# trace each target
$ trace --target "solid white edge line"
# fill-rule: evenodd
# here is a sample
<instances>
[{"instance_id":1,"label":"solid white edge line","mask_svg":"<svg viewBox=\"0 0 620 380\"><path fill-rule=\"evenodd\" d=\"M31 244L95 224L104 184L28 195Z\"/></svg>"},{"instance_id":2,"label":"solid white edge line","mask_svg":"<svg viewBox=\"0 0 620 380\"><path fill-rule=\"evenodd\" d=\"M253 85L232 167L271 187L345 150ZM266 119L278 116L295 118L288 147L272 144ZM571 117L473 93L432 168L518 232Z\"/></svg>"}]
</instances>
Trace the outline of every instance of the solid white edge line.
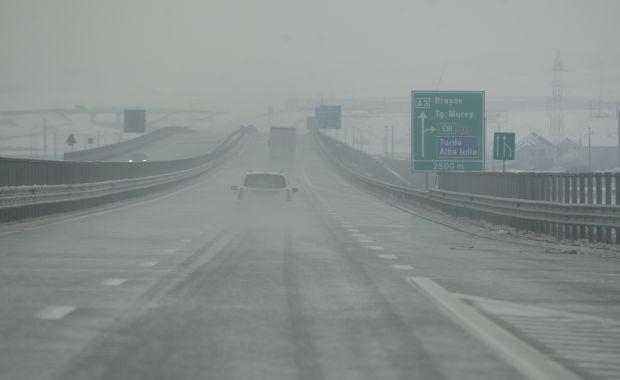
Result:
<instances>
[{"instance_id":1,"label":"solid white edge line","mask_svg":"<svg viewBox=\"0 0 620 380\"><path fill-rule=\"evenodd\" d=\"M395 264L390 266L393 267L391 268L398 270L414 270L414 268L412 266L404 264Z\"/></svg>"},{"instance_id":2,"label":"solid white edge line","mask_svg":"<svg viewBox=\"0 0 620 380\"><path fill-rule=\"evenodd\" d=\"M528 378L535 380L581 380L581 378L508 332L443 288L430 278L414 277L405 277L406 281L415 288L420 288L455 321L482 341L499 354L511 365Z\"/></svg>"},{"instance_id":3,"label":"solid white edge line","mask_svg":"<svg viewBox=\"0 0 620 380\"><path fill-rule=\"evenodd\" d=\"M127 279L119 278L112 278L110 279L102 280L101 285L106 286L119 286L127 282Z\"/></svg>"},{"instance_id":4,"label":"solid white edge line","mask_svg":"<svg viewBox=\"0 0 620 380\"><path fill-rule=\"evenodd\" d=\"M50 306L43 309L37 313L37 318L45 320L59 320L63 318L77 309L75 306Z\"/></svg>"}]
</instances>

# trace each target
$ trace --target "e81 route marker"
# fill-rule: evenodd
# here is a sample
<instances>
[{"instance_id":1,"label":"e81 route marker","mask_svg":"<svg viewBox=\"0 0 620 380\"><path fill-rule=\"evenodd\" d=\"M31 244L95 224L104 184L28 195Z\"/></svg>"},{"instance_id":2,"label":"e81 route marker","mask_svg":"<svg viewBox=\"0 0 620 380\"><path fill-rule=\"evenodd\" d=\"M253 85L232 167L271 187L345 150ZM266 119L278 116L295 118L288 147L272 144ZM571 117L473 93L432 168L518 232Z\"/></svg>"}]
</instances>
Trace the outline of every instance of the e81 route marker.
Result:
<instances>
[{"instance_id":1,"label":"e81 route marker","mask_svg":"<svg viewBox=\"0 0 620 380\"><path fill-rule=\"evenodd\" d=\"M411 170L427 172L448 171L484 171L485 124L485 91L469 91L465 92L449 91L412 91L412 111L411 115L412 139Z\"/></svg>"}]
</instances>

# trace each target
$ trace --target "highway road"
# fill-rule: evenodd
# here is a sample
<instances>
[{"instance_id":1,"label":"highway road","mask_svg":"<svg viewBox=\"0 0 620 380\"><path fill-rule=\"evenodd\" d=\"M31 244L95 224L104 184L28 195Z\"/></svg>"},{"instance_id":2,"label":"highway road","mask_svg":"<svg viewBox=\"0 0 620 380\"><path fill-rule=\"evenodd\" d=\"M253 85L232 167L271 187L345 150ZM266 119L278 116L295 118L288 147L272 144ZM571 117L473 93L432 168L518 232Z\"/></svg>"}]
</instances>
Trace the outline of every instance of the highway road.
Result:
<instances>
[{"instance_id":1,"label":"highway road","mask_svg":"<svg viewBox=\"0 0 620 380\"><path fill-rule=\"evenodd\" d=\"M620 379L620 261L615 257L551 254L536 246L485 239L443 226L403 211L353 186L332 170L309 137L300 136L297 162L287 167L269 162L265 136L256 136L233 161L185 186L130 202L3 227L0 231L0 379L9 379L386 379ZM238 203L229 187L240 182L246 170L281 169L300 190L288 209L277 210L261 205L250 209Z\"/></svg>"}]
</instances>

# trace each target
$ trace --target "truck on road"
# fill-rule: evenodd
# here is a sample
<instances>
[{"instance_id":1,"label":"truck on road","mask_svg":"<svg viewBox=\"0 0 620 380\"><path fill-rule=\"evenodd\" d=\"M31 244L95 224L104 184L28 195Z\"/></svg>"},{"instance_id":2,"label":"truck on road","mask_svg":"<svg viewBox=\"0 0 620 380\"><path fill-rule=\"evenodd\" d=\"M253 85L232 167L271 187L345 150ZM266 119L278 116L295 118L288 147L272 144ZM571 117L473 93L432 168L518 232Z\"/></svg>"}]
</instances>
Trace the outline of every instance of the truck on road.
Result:
<instances>
[{"instance_id":1,"label":"truck on road","mask_svg":"<svg viewBox=\"0 0 620 380\"><path fill-rule=\"evenodd\" d=\"M270 158L275 160L290 161L295 160L296 148L296 128L284 127L271 127L270 130L269 146L270 152Z\"/></svg>"}]
</instances>

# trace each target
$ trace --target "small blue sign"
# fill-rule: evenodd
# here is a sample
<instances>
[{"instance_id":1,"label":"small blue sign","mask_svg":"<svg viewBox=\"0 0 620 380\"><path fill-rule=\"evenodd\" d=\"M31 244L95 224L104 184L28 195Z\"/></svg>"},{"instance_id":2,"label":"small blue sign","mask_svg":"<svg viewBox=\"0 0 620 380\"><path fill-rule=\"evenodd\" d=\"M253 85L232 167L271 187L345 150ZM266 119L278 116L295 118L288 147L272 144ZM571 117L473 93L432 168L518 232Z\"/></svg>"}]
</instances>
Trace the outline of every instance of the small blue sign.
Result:
<instances>
[{"instance_id":1,"label":"small blue sign","mask_svg":"<svg viewBox=\"0 0 620 380\"><path fill-rule=\"evenodd\" d=\"M436 144L437 142L436 150L438 158L449 158L464 159L479 158L479 140L477 136L459 136L451 137L445 136L447 137L436 137Z\"/></svg>"}]
</instances>

